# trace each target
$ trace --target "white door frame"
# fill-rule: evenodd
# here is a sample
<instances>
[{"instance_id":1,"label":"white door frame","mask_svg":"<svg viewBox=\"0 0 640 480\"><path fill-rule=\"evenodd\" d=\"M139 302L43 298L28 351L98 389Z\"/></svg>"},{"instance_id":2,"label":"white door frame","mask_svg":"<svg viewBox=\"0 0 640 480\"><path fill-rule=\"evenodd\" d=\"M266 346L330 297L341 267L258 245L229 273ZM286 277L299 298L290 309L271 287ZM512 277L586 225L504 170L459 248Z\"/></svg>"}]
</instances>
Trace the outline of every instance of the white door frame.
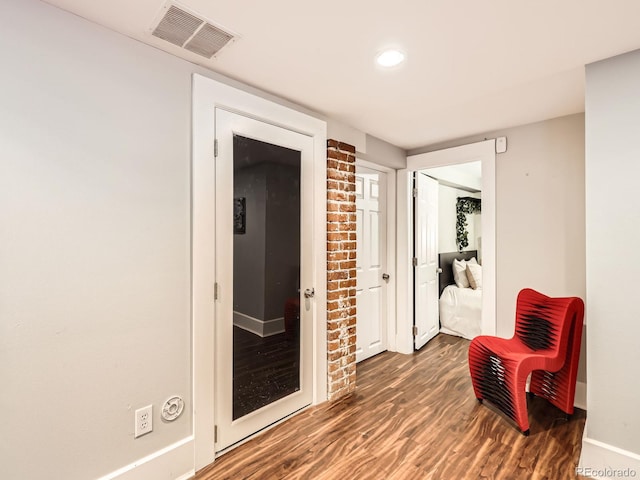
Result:
<instances>
[{"instance_id":1,"label":"white door frame","mask_svg":"<svg viewBox=\"0 0 640 480\"><path fill-rule=\"evenodd\" d=\"M327 400L326 282L326 122L249 93L194 73L192 81L192 309L192 364L194 460L196 471L215 460L214 433L214 371L215 311L214 307L215 261L215 179L214 146L215 122L214 108L218 107L313 137L313 184L313 274L315 297L313 308L313 404Z\"/></svg>"},{"instance_id":2,"label":"white door frame","mask_svg":"<svg viewBox=\"0 0 640 480\"><path fill-rule=\"evenodd\" d=\"M396 170L392 168L380 165L360 158L356 158L356 168L359 166L382 172L387 174L386 210L387 214L387 272L390 276L387 291L387 351L397 352L397 346L396 338L397 334L396 325L396 287L397 283L396 268Z\"/></svg>"},{"instance_id":3,"label":"white door frame","mask_svg":"<svg viewBox=\"0 0 640 480\"><path fill-rule=\"evenodd\" d=\"M413 267L411 263L413 247L413 221L412 176L415 171L424 169L477 161L482 161L482 211L481 222L482 228L483 290L481 332L486 335L496 335L496 224L496 187L495 139L437 151L414 155L407 157L407 168L398 170L397 185L398 200L397 233L397 352L408 354L414 351L412 330L413 322Z\"/></svg>"}]
</instances>

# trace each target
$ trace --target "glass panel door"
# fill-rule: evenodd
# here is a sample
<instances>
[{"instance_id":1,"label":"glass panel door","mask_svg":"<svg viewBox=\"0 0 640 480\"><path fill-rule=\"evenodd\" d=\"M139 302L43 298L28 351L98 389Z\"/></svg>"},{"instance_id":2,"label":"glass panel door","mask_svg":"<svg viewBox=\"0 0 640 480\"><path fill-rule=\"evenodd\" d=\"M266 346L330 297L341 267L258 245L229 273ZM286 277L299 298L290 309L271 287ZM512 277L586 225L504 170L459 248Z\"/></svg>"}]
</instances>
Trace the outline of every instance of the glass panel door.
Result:
<instances>
[{"instance_id":1,"label":"glass panel door","mask_svg":"<svg viewBox=\"0 0 640 480\"><path fill-rule=\"evenodd\" d=\"M313 141L310 137L236 114L216 109L216 137L218 141L216 164L216 272L219 294L216 303L216 347L215 412L218 431L216 451L220 451L312 402L312 299L300 294L306 289L311 289L311 209Z\"/></svg>"},{"instance_id":2,"label":"glass panel door","mask_svg":"<svg viewBox=\"0 0 640 480\"><path fill-rule=\"evenodd\" d=\"M300 351L299 338L300 316L300 189L301 155L299 151L234 134L233 139L234 232L233 247L233 420L300 390Z\"/></svg>"}]
</instances>

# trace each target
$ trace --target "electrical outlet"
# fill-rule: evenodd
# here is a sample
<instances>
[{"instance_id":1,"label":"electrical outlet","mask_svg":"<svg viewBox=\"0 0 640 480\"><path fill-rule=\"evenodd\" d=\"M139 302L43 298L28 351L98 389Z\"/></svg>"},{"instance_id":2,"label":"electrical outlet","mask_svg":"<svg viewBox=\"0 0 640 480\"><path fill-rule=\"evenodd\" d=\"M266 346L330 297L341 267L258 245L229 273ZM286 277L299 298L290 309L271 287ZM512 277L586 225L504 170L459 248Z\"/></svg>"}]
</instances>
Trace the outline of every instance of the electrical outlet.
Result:
<instances>
[{"instance_id":1,"label":"electrical outlet","mask_svg":"<svg viewBox=\"0 0 640 480\"><path fill-rule=\"evenodd\" d=\"M154 406L150 405L139 409L135 411L135 421L134 438L137 438L141 436L151 432L153 429L153 422L152 417L153 411L153 407Z\"/></svg>"}]
</instances>

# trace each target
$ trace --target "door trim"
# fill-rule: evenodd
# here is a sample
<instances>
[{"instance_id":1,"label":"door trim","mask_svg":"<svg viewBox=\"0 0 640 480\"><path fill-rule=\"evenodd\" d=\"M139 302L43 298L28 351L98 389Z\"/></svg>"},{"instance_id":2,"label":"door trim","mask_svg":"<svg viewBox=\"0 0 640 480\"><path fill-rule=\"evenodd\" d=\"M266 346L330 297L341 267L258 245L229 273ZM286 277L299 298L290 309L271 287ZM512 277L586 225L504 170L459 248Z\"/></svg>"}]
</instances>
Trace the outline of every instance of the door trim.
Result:
<instances>
[{"instance_id":1,"label":"door trim","mask_svg":"<svg viewBox=\"0 0 640 480\"><path fill-rule=\"evenodd\" d=\"M396 266L396 170L392 168L380 165L360 158L356 158L356 168L362 167L381 172L387 174L387 190L386 194L387 222L387 269L390 276L389 287L387 290L387 351L397 352L396 341L396 287L397 283Z\"/></svg>"},{"instance_id":2,"label":"door trim","mask_svg":"<svg viewBox=\"0 0 640 480\"><path fill-rule=\"evenodd\" d=\"M191 224L192 314L192 409L194 443L194 459L196 471L213 462L215 458L214 433L214 376L215 368L214 341L215 311L214 307L215 261L215 164L214 160L215 108L221 108L313 137L313 281L316 294L313 309L313 405L327 400L326 284L326 122L285 106L195 73L192 78L192 182Z\"/></svg>"},{"instance_id":3,"label":"door trim","mask_svg":"<svg viewBox=\"0 0 640 480\"><path fill-rule=\"evenodd\" d=\"M412 177L414 172L423 169L477 161L482 161L482 209L483 293L481 332L485 335L496 335L496 177L495 138L485 141L407 157L407 168L398 170L397 185L398 203L397 226L397 279L397 343L398 353L413 354L413 337L412 333L413 317L413 268L411 264L411 254L413 246L413 234Z\"/></svg>"}]
</instances>

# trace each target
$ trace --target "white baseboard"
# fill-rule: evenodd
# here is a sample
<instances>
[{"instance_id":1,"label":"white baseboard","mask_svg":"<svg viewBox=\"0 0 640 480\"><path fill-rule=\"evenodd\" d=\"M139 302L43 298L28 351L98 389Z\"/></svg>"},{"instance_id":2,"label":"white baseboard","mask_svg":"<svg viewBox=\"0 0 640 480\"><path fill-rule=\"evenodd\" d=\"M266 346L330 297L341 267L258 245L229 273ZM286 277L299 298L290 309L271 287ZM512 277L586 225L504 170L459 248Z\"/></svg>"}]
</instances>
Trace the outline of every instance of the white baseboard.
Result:
<instances>
[{"instance_id":1,"label":"white baseboard","mask_svg":"<svg viewBox=\"0 0 640 480\"><path fill-rule=\"evenodd\" d=\"M583 410L587 410L586 393L586 383L582 382L577 382L576 385L574 401L574 406Z\"/></svg>"},{"instance_id":2,"label":"white baseboard","mask_svg":"<svg viewBox=\"0 0 640 480\"><path fill-rule=\"evenodd\" d=\"M233 313L233 325L262 337L265 337L285 332L284 317L267 320L263 320L235 311Z\"/></svg>"},{"instance_id":3,"label":"white baseboard","mask_svg":"<svg viewBox=\"0 0 640 480\"><path fill-rule=\"evenodd\" d=\"M164 448L100 478L97 480L187 480L193 478L195 474L194 467L194 437L190 436L182 440Z\"/></svg>"},{"instance_id":4,"label":"white baseboard","mask_svg":"<svg viewBox=\"0 0 640 480\"><path fill-rule=\"evenodd\" d=\"M581 453L578 466L576 473L590 478L603 479L635 478L640 476L640 455L619 448L587 437L587 426L585 423Z\"/></svg>"}]
</instances>

